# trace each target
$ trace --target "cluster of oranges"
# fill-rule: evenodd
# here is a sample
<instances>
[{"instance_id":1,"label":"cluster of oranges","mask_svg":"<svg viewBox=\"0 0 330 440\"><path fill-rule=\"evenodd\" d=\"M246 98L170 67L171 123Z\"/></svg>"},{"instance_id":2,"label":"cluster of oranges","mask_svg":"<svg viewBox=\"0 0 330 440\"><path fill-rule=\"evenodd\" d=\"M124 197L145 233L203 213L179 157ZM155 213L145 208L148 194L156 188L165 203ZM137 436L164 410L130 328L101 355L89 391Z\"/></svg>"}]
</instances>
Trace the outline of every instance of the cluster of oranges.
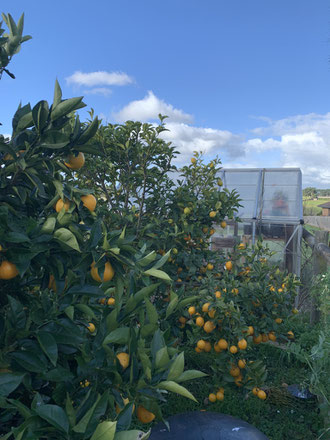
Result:
<instances>
[{"instance_id":1,"label":"cluster of oranges","mask_svg":"<svg viewBox=\"0 0 330 440\"><path fill-rule=\"evenodd\" d=\"M224 399L224 388L222 387L221 386L218 390L213 393L211 393L209 394L208 399L211 403L213 403L217 401L223 401Z\"/></svg>"},{"instance_id":2,"label":"cluster of oranges","mask_svg":"<svg viewBox=\"0 0 330 440\"><path fill-rule=\"evenodd\" d=\"M106 299L108 298L101 298L99 301L99 303L103 305L114 306L115 304L115 298L111 297L110 298Z\"/></svg>"}]
</instances>

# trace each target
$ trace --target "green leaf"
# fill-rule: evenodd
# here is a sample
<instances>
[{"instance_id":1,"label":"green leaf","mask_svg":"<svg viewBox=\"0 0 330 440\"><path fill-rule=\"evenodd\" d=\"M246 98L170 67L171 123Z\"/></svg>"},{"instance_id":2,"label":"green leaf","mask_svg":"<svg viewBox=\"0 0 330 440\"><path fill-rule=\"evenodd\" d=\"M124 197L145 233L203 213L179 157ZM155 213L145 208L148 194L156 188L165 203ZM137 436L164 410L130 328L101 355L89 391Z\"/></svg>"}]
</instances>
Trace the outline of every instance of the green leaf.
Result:
<instances>
[{"instance_id":1,"label":"green leaf","mask_svg":"<svg viewBox=\"0 0 330 440\"><path fill-rule=\"evenodd\" d=\"M62 91L57 79L56 80L55 82L54 95L52 108L55 109L57 105L61 102L62 95Z\"/></svg>"},{"instance_id":2,"label":"green leaf","mask_svg":"<svg viewBox=\"0 0 330 440\"><path fill-rule=\"evenodd\" d=\"M167 375L167 380L175 380L183 373L184 367L184 352L181 352L174 360L169 370L168 377Z\"/></svg>"},{"instance_id":3,"label":"green leaf","mask_svg":"<svg viewBox=\"0 0 330 440\"><path fill-rule=\"evenodd\" d=\"M93 297L100 297L104 295L104 292L98 287L97 286L85 285L79 286L81 285L77 286L74 286L69 289L67 293L67 294L78 295L85 295Z\"/></svg>"},{"instance_id":4,"label":"green leaf","mask_svg":"<svg viewBox=\"0 0 330 440\"><path fill-rule=\"evenodd\" d=\"M193 395L184 387L172 381L163 381L158 384L157 387L183 396L188 398L194 401L194 402L198 402L197 401Z\"/></svg>"},{"instance_id":5,"label":"green leaf","mask_svg":"<svg viewBox=\"0 0 330 440\"><path fill-rule=\"evenodd\" d=\"M65 406L66 413L69 421L70 426L72 427L76 424L76 420L75 411L73 407L71 399L69 394L67 393L66 401Z\"/></svg>"},{"instance_id":6,"label":"green leaf","mask_svg":"<svg viewBox=\"0 0 330 440\"><path fill-rule=\"evenodd\" d=\"M178 295L174 292L172 290L171 295L171 300L166 310L166 318L168 318L176 309L179 302L179 300Z\"/></svg>"},{"instance_id":7,"label":"green leaf","mask_svg":"<svg viewBox=\"0 0 330 440\"><path fill-rule=\"evenodd\" d=\"M145 301L147 314L149 321L150 324L157 324L158 322L158 314L156 308L150 301L148 298L145 298Z\"/></svg>"},{"instance_id":8,"label":"green leaf","mask_svg":"<svg viewBox=\"0 0 330 440\"><path fill-rule=\"evenodd\" d=\"M97 399L93 405L85 414L79 422L73 429L74 432L81 433L85 433L87 427L89 422L91 419L94 411L101 397L102 396L98 395Z\"/></svg>"},{"instance_id":9,"label":"green leaf","mask_svg":"<svg viewBox=\"0 0 330 440\"><path fill-rule=\"evenodd\" d=\"M113 440L115 437L116 427L116 423L118 422L108 421L104 421L100 423L99 424L90 440Z\"/></svg>"},{"instance_id":10,"label":"green leaf","mask_svg":"<svg viewBox=\"0 0 330 440\"><path fill-rule=\"evenodd\" d=\"M51 235L53 233L56 223L56 218L54 217L48 217L44 223L41 228L41 233L43 234L47 234Z\"/></svg>"},{"instance_id":11,"label":"green leaf","mask_svg":"<svg viewBox=\"0 0 330 440\"><path fill-rule=\"evenodd\" d=\"M144 272L142 272L146 275L151 276L168 281L171 281L171 279L168 274L160 270L156 269L150 269Z\"/></svg>"},{"instance_id":12,"label":"green leaf","mask_svg":"<svg viewBox=\"0 0 330 440\"><path fill-rule=\"evenodd\" d=\"M54 121L62 117L67 115L76 110L86 106L82 102L83 97L75 97L77 98L72 98L64 100L56 105L56 107L52 109L51 116L51 120Z\"/></svg>"},{"instance_id":13,"label":"green leaf","mask_svg":"<svg viewBox=\"0 0 330 440\"><path fill-rule=\"evenodd\" d=\"M40 345L42 349L53 365L56 366L58 355L58 350L56 342L54 338L51 333L40 331L37 334L37 338Z\"/></svg>"},{"instance_id":14,"label":"green leaf","mask_svg":"<svg viewBox=\"0 0 330 440\"><path fill-rule=\"evenodd\" d=\"M74 306L70 305L71 306L67 306L64 310L65 314L72 320L74 319Z\"/></svg>"},{"instance_id":15,"label":"green leaf","mask_svg":"<svg viewBox=\"0 0 330 440\"><path fill-rule=\"evenodd\" d=\"M207 374L197 370L186 370L188 371L184 371L176 380L176 382L182 382L199 378L207 376Z\"/></svg>"},{"instance_id":16,"label":"green leaf","mask_svg":"<svg viewBox=\"0 0 330 440\"><path fill-rule=\"evenodd\" d=\"M25 375L26 374L18 373L0 373L0 395L3 396L7 396L12 392L19 386L23 379Z\"/></svg>"},{"instance_id":17,"label":"green leaf","mask_svg":"<svg viewBox=\"0 0 330 440\"><path fill-rule=\"evenodd\" d=\"M41 357L34 353L27 351L24 352L22 351L19 352L15 352L10 355L15 359L15 361L22 367L26 370L31 372L40 373L44 372L45 369L46 371L47 366L46 359L43 360Z\"/></svg>"},{"instance_id":18,"label":"green leaf","mask_svg":"<svg viewBox=\"0 0 330 440\"><path fill-rule=\"evenodd\" d=\"M126 344L128 343L130 330L128 327L120 327L111 332L110 334L106 336L103 342L103 345L114 343L119 344Z\"/></svg>"},{"instance_id":19,"label":"green leaf","mask_svg":"<svg viewBox=\"0 0 330 440\"><path fill-rule=\"evenodd\" d=\"M42 405L36 408L35 412L42 418L53 426L61 431L68 433L69 429L69 421L66 414L62 408L56 405L46 404L47 405Z\"/></svg>"},{"instance_id":20,"label":"green leaf","mask_svg":"<svg viewBox=\"0 0 330 440\"><path fill-rule=\"evenodd\" d=\"M79 252L80 252L80 249L76 238L74 234L69 230L65 228L60 228L54 232L54 238L69 247Z\"/></svg>"},{"instance_id":21,"label":"green leaf","mask_svg":"<svg viewBox=\"0 0 330 440\"><path fill-rule=\"evenodd\" d=\"M118 311L115 307L115 309L111 311L111 313L107 316L106 320L106 324L108 332L112 332L114 330L118 327L118 320L117 322L118 315Z\"/></svg>"},{"instance_id":22,"label":"green leaf","mask_svg":"<svg viewBox=\"0 0 330 440\"><path fill-rule=\"evenodd\" d=\"M33 122L32 111L31 112L24 114L18 121L15 132L18 132L22 131L27 128L33 126Z\"/></svg>"},{"instance_id":23,"label":"green leaf","mask_svg":"<svg viewBox=\"0 0 330 440\"><path fill-rule=\"evenodd\" d=\"M152 284L149 286L145 287L140 290L133 296L129 298L124 309L126 313L130 313L141 301L145 299L145 297L149 296L158 288L159 284L160 283L155 283L157 284Z\"/></svg>"},{"instance_id":24,"label":"green leaf","mask_svg":"<svg viewBox=\"0 0 330 440\"><path fill-rule=\"evenodd\" d=\"M87 126L79 137L77 141L76 140L77 145L81 145L86 143L96 134L98 127L99 123L98 118L96 118Z\"/></svg>"},{"instance_id":25,"label":"green leaf","mask_svg":"<svg viewBox=\"0 0 330 440\"><path fill-rule=\"evenodd\" d=\"M85 304L76 304L75 307L82 312L89 318L96 318L94 313L92 309L88 306Z\"/></svg>"},{"instance_id":26,"label":"green leaf","mask_svg":"<svg viewBox=\"0 0 330 440\"><path fill-rule=\"evenodd\" d=\"M155 359L155 365L157 369L159 369L163 368L169 363L170 359L168 354L168 350L166 345L165 347L164 347L157 351Z\"/></svg>"},{"instance_id":27,"label":"green leaf","mask_svg":"<svg viewBox=\"0 0 330 440\"><path fill-rule=\"evenodd\" d=\"M49 109L47 101L41 100L43 101L38 102L32 110L32 115L34 124L37 129L39 133L44 129L47 124L47 122L49 114Z\"/></svg>"},{"instance_id":28,"label":"green leaf","mask_svg":"<svg viewBox=\"0 0 330 440\"><path fill-rule=\"evenodd\" d=\"M166 254L162 256L152 268L153 269L158 269L164 265L167 261L170 256L171 252L171 250L169 250Z\"/></svg>"},{"instance_id":29,"label":"green leaf","mask_svg":"<svg viewBox=\"0 0 330 440\"><path fill-rule=\"evenodd\" d=\"M54 129L55 130L48 130L43 133L41 141L40 146L44 148L55 149L61 149L69 144L70 141L67 135L59 131Z\"/></svg>"},{"instance_id":30,"label":"green leaf","mask_svg":"<svg viewBox=\"0 0 330 440\"><path fill-rule=\"evenodd\" d=\"M146 440L150 437L151 431L150 429L146 434L142 431L136 430L130 430L128 431L117 432L115 435L114 440ZM107 439L103 439L101 440L105 440Z\"/></svg>"},{"instance_id":31,"label":"green leaf","mask_svg":"<svg viewBox=\"0 0 330 440\"><path fill-rule=\"evenodd\" d=\"M153 251L151 252L140 260L138 262L142 267L146 266L153 262L156 258L157 255L155 251Z\"/></svg>"}]
</instances>

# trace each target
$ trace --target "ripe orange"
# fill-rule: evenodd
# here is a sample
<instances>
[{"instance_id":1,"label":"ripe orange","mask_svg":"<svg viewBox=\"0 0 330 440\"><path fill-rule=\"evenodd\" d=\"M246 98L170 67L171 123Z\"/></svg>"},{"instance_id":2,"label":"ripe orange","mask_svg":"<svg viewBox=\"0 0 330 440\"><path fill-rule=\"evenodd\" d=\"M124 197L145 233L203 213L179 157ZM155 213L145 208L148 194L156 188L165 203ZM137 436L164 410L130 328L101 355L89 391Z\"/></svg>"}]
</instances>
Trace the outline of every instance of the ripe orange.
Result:
<instances>
[{"instance_id":1,"label":"ripe orange","mask_svg":"<svg viewBox=\"0 0 330 440\"><path fill-rule=\"evenodd\" d=\"M283 321L283 319L281 318L276 318L275 321L277 324L281 324Z\"/></svg>"},{"instance_id":2,"label":"ripe orange","mask_svg":"<svg viewBox=\"0 0 330 440\"><path fill-rule=\"evenodd\" d=\"M220 224L221 228L225 229L227 225L226 221L222 221Z\"/></svg>"},{"instance_id":3,"label":"ripe orange","mask_svg":"<svg viewBox=\"0 0 330 440\"><path fill-rule=\"evenodd\" d=\"M213 319L215 316L216 310L214 309L212 309L208 311L208 316Z\"/></svg>"},{"instance_id":4,"label":"ripe orange","mask_svg":"<svg viewBox=\"0 0 330 440\"><path fill-rule=\"evenodd\" d=\"M115 304L115 298L112 297L108 299L107 304L109 306L114 306Z\"/></svg>"},{"instance_id":5,"label":"ripe orange","mask_svg":"<svg viewBox=\"0 0 330 440\"><path fill-rule=\"evenodd\" d=\"M204 319L203 318L199 316L199 317L196 318L196 325L200 327L203 327L204 323Z\"/></svg>"},{"instance_id":6,"label":"ripe orange","mask_svg":"<svg viewBox=\"0 0 330 440\"><path fill-rule=\"evenodd\" d=\"M242 339L238 341L238 346L240 350L245 350L247 347L247 341L244 339Z\"/></svg>"},{"instance_id":7,"label":"ripe orange","mask_svg":"<svg viewBox=\"0 0 330 440\"><path fill-rule=\"evenodd\" d=\"M222 352L222 350L216 342L214 345L214 350L217 354L218 353Z\"/></svg>"},{"instance_id":8,"label":"ripe orange","mask_svg":"<svg viewBox=\"0 0 330 440\"><path fill-rule=\"evenodd\" d=\"M252 393L256 396L257 396L259 389L260 388L255 387L252 389Z\"/></svg>"},{"instance_id":9,"label":"ripe orange","mask_svg":"<svg viewBox=\"0 0 330 440\"><path fill-rule=\"evenodd\" d=\"M268 342L269 339L267 334L264 333L260 336L262 336L262 342Z\"/></svg>"},{"instance_id":10,"label":"ripe orange","mask_svg":"<svg viewBox=\"0 0 330 440\"><path fill-rule=\"evenodd\" d=\"M125 369L128 367L130 360L130 355L124 352L120 352L122 353L118 353L116 356L119 361L124 370Z\"/></svg>"},{"instance_id":11,"label":"ripe orange","mask_svg":"<svg viewBox=\"0 0 330 440\"><path fill-rule=\"evenodd\" d=\"M182 317L178 317L180 318L178 319L181 324L185 324L187 320L185 317L181 316Z\"/></svg>"},{"instance_id":12,"label":"ripe orange","mask_svg":"<svg viewBox=\"0 0 330 440\"><path fill-rule=\"evenodd\" d=\"M204 324L203 328L206 333L211 333L215 328L215 326L213 322L212 321L208 321Z\"/></svg>"},{"instance_id":13,"label":"ripe orange","mask_svg":"<svg viewBox=\"0 0 330 440\"><path fill-rule=\"evenodd\" d=\"M106 298L101 298L99 301L99 303L103 305L106 304L107 301Z\"/></svg>"},{"instance_id":14,"label":"ripe orange","mask_svg":"<svg viewBox=\"0 0 330 440\"><path fill-rule=\"evenodd\" d=\"M287 334L289 339L294 339L294 333L292 331L288 331Z\"/></svg>"},{"instance_id":15,"label":"ripe orange","mask_svg":"<svg viewBox=\"0 0 330 440\"><path fill-rule=\"evenodd\" d=\"M240 359L238 362L238 365L240 369L244 369L246 365L246 361L244 359Z\"/></svg>"},{"instance_id":16,"label":"ripe orange","mask_svg":"<svg viewBox=\"0 0 330 440\"><path fill-rule=\"evenodd\" d=\"M209 217L211 218L213 218L217 215L216 211L212 211L209 213Z\"/></svg>"},{"instance_id":17,"label":"ripe orange","mask_svg":"<svg viewBox=\"0 0 330 440\"><path fill-rule=\"evenodd\" d=\"M232 377L238 377L240 375L240 371L239 367L235 366L232 366L229 372Z\"/></svg>"},{"instance_id":18,"label":"ripe orange","mask_svg":"<svg viewBox=\"0 0 330 440\"><path fill-rule=\"evenodd\" d=\"M89 323L87 327L88 330L92 333L94 332L96 328L94 324L93 323Z\"/></svg>"},{"instance_id":19,"label":"ripe orange","mask_svg":"<svg viewBox=\"0 0 330 440\"><path fill-rule=\"evenodd\" d=\"M224 393L220 391L219 390L216 394L216 399L220 401L223 401L224 399Z\"/></svg>"},{"instance_id":20,"label":"ripe orange","mask_svg":"<svg viewBox=\"0 0 330 440\"><path fill-rule=\"evenodd\" d=\"M209 233L210 233L211 236L216 232L214 228L211 228Z\"/></svg>"},{"instance_id":21,"label":"ripe orange","mask_svg":"<svg viewBox=\"0 0 330 440\"><path fill-rule=\"evenodd\" d=\"M238 249L242 250L245 249L245 244L243 243L241 243L238 245Z\"/></svg>"},{"instance_id":22,"label":"ripe orange","mask_svg":"<svg viewBox=\"0 0 330 440\"><path fill-rule=\"evenodd\" d=\"M265 400L267 397L266 393L264 392L266 391L260 390L257 393L257 397L262 400Z\"/></svg>"},{"instance_id":23,"label":"ripe orange","mask_svg":"<svg viewBox=\"0 0 330 440\"><path fill-rule=\"evenodd\" d=\"M194 315L196 312L196 308L194 306L190 306L192 307L189 307L188 312L190 316Z\"/></svg>"},{"instance_id":24,"label":"ripe orange","mask_svg":"<svg viewBox=\"0 0 330 440\"><path fill-rule=\"evenodd\" d=\"M225 264L225 266L228 271L232 270L233 265L231 261L227 261Z\"/></svg>"},{"instance_id":25,"label":"ripe orange","mask_svg":"<svg viewBox=\"0 0 330 440\"><path fill-rule=\"evenodd\" d=\"M277 339L274 331L272 331L268 333L268 336L269 340L273 341L277 341L275 340Z\"/></svg>"},{"instance_id":26,"label":"ripe orange","mask_svg":"<svg viewBox=\"0 0 330 440\"><path fill-rule=\"evenodd\" d=\"M112 280L115 274L115 272L111 264L107 261L105 264L105 267L103 275L103 279L101 279L98 273L98 269L95 267L94 267L96 263L94 262L92 263L90 272L93 279L98 282L106 282Z\"/></svg>"},{"instance_id":27,"label":"ripe orange","mask_svg":"<svg viewBox=\"0 0 330 440\"><path fill-rule=\"evenodd\" d=\"M202 311L206 313L208 311L210 304L211 303L204 303L202 307Z\"/></svg>"},{"instance_id":28,"label":"ripe orange","mask_svg":"<svg viewBox=\"0 0 330 440\"><path fill-rule=\"evenodd\" d=\"M209 270L213 270L214 269L214 265L210 263L208 263L206 267L208 271Z\"/></svg>"},{"instance_id":29,"label":"ripe orange","mask_svg":"<svg viewBox=\"0 0 330 440\"><path fill-rule=\"evenodd\" d=\"M145 424L147 423L151 423L155 418L155 414L154 414L146 409L142 406L139 406L137 410L137 416L140 421L140 422Z\"/></svg>"},{"instance_id":30,"label":"ripe orange","mask_svg":"<svg viewBox=\"0 0 330 440\"><path fill-rule=\"evenodd\" d=\"M206 352L210 352L212 349L211 343L207 341L205 343L204 351Z\"/></svg>"},{"instance_id":31,"label":"ripe orange","mask_svg":"<svg viewBox=\"0 0 330 440\"><path fill-rule=\"evenodd\" d=\"M81 196L81 200L84 206L91 212L92 212L95 210L97 202L96 198L92 194L88 194L88 195Z\"/></svg>"},{"instance_id":32,"label":"ripe orange","mask_svg":"<svg viewBox=\"0 0 330 440\"><path fill-rule=\"evenodd\" d=\"M197 158L193 157L190 159L192 164L195 164L197 160L195 159Z\"/></svg>"},{"instance_id":33,"label":"ripe orange","mask_svg":"<svg viewBox=\"0 0 330 440\"><path fill-rule=\"evenodd\" d=\"M214 402L218 399L217 398L215 394L214 393L210 393L208 397L209 401L213 403Z\"/></svg>"},{"instance_id":34,"label":"ripe orange","mask_svg":"<svg viewBox=\"0 0 330 440\"><path fill-rule=\"evenodd\" d=\"M9 280L16 277L19 273L15 264L10 262L6 260L4 260L1 262L0 269L0 279L7 280Z\"/></svg>"},{"instance_id":35,"label":"ripe orange","mask_svg":"<svg viewBox=\"0 0 330 440\"><path fill-rule=\"evenodd\" d=\"M221 298L221 292L220 291L216 291L215 294L215 295L217 299Z\"/></svg>"},{"instance_id":36,"label":"ripe orange","mask_svg":"<svg viewBox=\"0 0 330 440\"><path fill-rule=\"evenodd\" d=\"M55 208L56 212L60 212L64 206L65 211L68 211L70 206L70 202L66 198L64 202L62 199L59 199L55 205Z\"/></svg>"},{"instance_id":37,"label":"ripe orange","mask_svg":"<svg viewBox=\"0 0 330 440\"><path fill-rule=\"evenodd\" d=\"M248 326L248 334L249 336L254 334L254 327L252 326Z\"/></svg>"},{"instance_id":38,"label":"ripe orange","mask_svg":"<svg viewBox=\"0 0 330 440\"><path fill-rule=\"evenodd\" d=\"M238 352L238 348L234 345L231 345L229 349L230 353L235 354Z\"/></svg>"},{"instance_id":39,"label":"ripe orange","mask_svg":"<svg viewBox=\"0 0 330 440\"><path fill-rule=\"evenodd\" d=\"M70 154L67 159L67 162L64 162L67 167L73 170L78 170L82 168L85 162L85 158L83 153L81 152L80 151L76 157L74 154Z\"/></svg>"},{"instance_id":40,"label":"ripe orange","mask_svg":"<svg viewBox=\"0 0 330 440\"><path fill-rule=\"evenodd\" d=\"M262 341L262 336L260 333L258 336L254 336L253 338L253 342L256 344L260 344Z\"/></svg>"},{"instance_id":41,"label":"ripe orange","mask_svg":"<svg viewBox=\"0 0 330 440\"><path fill-rule=\"evenodd\" d=\"M197 346L200 350L204 350L206 343L204 340L200 340L197 342Z\"/></svg>"},{"instance_id":42,"label":"ripe orange","mask_svg":"<svg viewBox=\"0 0 330 440\"><path fill-rule=\"evenodd\" d=\"M220 339L218 342L218 347L223 350L227 349L228 345L227 341L224 339Z\"/></svg>"},{"instance_id":43,"label":"ripe orange","mask_svg":"<svg viewBox=\"0 0 330 440\"><path fill-rule=\"evenodd\" d=\"M199 349L196 345L195 350L197 353L200 353L204 350Z\"/></svg>"}]
</instances>

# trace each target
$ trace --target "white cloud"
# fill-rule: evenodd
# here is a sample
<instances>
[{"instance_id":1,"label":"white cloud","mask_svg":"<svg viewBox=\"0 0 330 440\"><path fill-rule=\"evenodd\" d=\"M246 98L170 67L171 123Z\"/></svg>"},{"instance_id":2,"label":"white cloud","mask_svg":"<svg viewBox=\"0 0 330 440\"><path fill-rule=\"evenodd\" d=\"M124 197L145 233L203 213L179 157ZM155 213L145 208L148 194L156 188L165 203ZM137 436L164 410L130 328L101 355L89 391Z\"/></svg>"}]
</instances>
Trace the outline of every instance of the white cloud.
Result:
<instances>
[{"instance_id":1,"label":"white cloud","mask_svg":"<svg viewBox=\"0 0 330 440\"><path fill-rule=\"evenodd\" d=\"M80 86L94 87L95 86L114 86L112 85L121 86L129 84L134 82L133 78L122 72L114 72L98 71L86 73L79 71L77 71L70 76L66 78L67 83Z\"/></svg>"},{"instance_id":2,"label":"white cloud","mask_svg":"<svg viewBox=\"0 0 330 440\"><path fill-rule=\"evenodd\" d=\"M187 123L192 122L193 118L192 115L185 113L181 110L176 108L155 96L152 91L149 91L147 95L142 100L136 100L131 102L121 110L113 115L114 119L118 122L123 122L129 120L138 120L144 122L157 119L159 114L165 115L169 117L171 122L180 122Z\"/></svg>"},{"instance_id":3,"label":"white cloud","mask_svg":"<svg viewBox=\"0 0 330 440\"><path fill-rule=\"evenodd\" d=\"M97 87L95 88L87 89L82 92L85 94L91 94L98 95L109 96L112 92L112 90L108 88L104 87Z\"/></svg>"},{"instance_id":4,"label":"white cloud","mask_svg":"<svg viewBox=\"0 0 330 440\"><path fill-rule=\"evenodd\" d=\"M187 161L194 151L201 151L208 155L219 155L221 157L225 155L232 159L241 157L244 153L244 148L240 137L228 131L221 130L210 128L192 126L182 123L176 123L170 122L165 125L169 131L162 132L162 138L169 142L170 140L177 149L181 153L178 159L181 162Z\"/></svg>"},{"instance_id":5,"label":"white cloud","mask_svg":"<svg viewBox=\"0 0 330 440\"><path fill-rule=\"evenodd\" d=\"M253 133L261 136L266 134L274 136L263 139L259 137L248 140L245 145L247 155L259 152L277 153L278 157L279 165L285 167L298 167L302 169L304 186L309 185L320 187L330 187L330 113L323 115L312 113L304 115L298 115L275 121L264 118L268 122L268 126L254 129Z\"/></svg>"}]
</instances>

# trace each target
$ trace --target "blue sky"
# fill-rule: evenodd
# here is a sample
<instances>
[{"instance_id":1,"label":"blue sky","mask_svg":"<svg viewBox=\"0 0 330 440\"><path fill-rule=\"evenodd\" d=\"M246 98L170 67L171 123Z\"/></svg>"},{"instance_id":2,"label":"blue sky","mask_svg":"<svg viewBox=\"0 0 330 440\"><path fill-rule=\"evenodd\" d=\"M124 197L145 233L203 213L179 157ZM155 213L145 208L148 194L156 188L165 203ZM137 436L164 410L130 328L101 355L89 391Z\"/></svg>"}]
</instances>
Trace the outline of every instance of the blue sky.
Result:
<instances>
[{"instance_id":1,"label":"blue sky","mask_svg":"<svg viewBox=\"0 0 330 440\"><path fill-rule=\"evenodd\" d=\"M52 100L54 82L57 77L62 87L64 97L85 95L84 102L106 121L119 122L129 119L154 121L159 112L168 114L168 137L182 153L180 161L186 162L194 150L203 150L208 157L221 156L224 167L298 167L302 169L304 186L330 187L330 42L330 3L324 0L168 0L164 2L147 0L96 0L92 2L84 0L59 0L55 2L16 0L5 6L17 22L21 13L25 12L25 32L34 38L24 44L20 53L14 58L10 67L16 76L16 81L4 76L0 84L0 119L3 133L10 133L11 118L20 101L33 105L42 99ZM87 112L81 111L82 119Z\"/></svg>"}]
</instances>

